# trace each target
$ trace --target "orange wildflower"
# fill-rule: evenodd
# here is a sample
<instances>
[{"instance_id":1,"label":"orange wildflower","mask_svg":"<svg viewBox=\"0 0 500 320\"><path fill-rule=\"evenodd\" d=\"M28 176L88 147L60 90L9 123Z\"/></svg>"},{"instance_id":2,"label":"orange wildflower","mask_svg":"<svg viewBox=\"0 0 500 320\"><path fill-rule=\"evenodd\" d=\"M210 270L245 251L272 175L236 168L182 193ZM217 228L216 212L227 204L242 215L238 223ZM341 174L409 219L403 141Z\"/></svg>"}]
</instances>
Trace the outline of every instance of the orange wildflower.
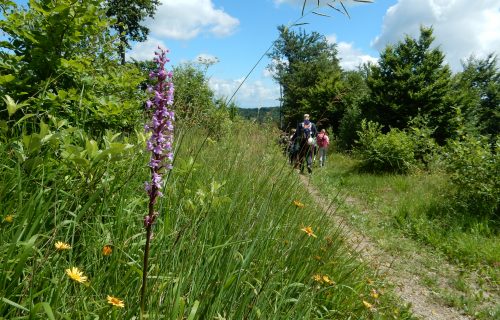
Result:
<instances>
[{"instance_id":1,"label":"orange wildflower","mask_svg":"<svg viewBox=\"0 0 500 320\"><path fill-rule=\"evenodd\" d=\"M102 254L105 256L107 256L111 254L112 252L112 248L110 246L106 245L102 248Z\"/></svg>"},{"instance_id":2,"label":"orange wildflower","mask_svg":"<svg viewBox=\"0 0 500 320\"><path fill-rule=\"evenodd\" d=\"M309 227L305 227L300 230L303 231L309 236L312 237L317 238L317 237L314 233L311 226L307 226Z\"/></svg>"}]
</instances>

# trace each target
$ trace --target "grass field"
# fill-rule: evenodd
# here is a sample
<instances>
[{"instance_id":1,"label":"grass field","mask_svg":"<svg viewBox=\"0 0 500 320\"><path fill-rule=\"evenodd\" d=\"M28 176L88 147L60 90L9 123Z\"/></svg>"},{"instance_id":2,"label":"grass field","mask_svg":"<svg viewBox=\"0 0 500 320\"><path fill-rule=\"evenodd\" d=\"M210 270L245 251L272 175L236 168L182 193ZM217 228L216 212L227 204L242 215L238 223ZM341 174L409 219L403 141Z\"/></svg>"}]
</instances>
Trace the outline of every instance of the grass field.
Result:
<instances>
[{"instance_id":1,"label":"grass field","mask_svg":"<svg viewBox=\"0 0 500 320\"><path fill-rule=\"evenodd\" d=\"M217 141L206 137L202 130L190 128L188 136L181 128L177 132L177 146L174 170L169 174L163 197L157 206L160 216L155 227L152 243L145 318L156 319L410 319L411 315L385 288L385 284L346 247L337 228L303 190L296 175L285 162L276 145L252 125L243 123L231 130L231 137ZM126 155L113 161L105 160L85 165L62 156L51 147L22 158L15 142L1 145L0 176L1 231L0 236L0 319L139 319L139 292L141 284L143 250L145 241L143 218L147 212L147 199L143 183L148 180L147 155L142 144L131 137L126 141L135 145Z\"/></svg>"},{"instance_id":2,"label":"grass field","mask_svg":"<svg viewBox=\"0 0 500 320\"><path fill-rule=\"evenodd\" d=\"M500 247L500 237L495 226L463 215L454 214L449 205L447 178L445 174L438 172L431 173L419 171L408 175L362 173L357 170L357 160L342 154L331 154L326 168L317 168L312 178L313 183L327 195L342 194L344 209L339 211L356 227L388 251L398 255L411 257L416 252L425 252L425 263L429 269L442 271L440 264L444 260L458 269L459 277L444 279L449 282L450 291L439 292L437 283L443 279L427 276L426 283L445 302L479 318L494 319L500 316L500 310L498 306ZM444 277L454 277L444 273Z\"/></svg>"}]
</instances>

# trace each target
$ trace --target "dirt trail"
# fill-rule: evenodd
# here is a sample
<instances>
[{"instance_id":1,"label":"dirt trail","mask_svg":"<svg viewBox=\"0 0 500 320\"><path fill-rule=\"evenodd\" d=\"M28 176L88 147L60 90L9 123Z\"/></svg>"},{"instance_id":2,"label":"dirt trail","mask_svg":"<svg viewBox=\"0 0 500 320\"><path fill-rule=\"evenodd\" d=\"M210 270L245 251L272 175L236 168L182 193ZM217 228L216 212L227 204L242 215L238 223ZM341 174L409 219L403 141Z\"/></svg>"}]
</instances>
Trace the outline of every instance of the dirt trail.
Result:
<instances>
[{"instance_id":1,"label":"dirt trail","mask_svg":"<svg viewBox=\"0 0 500 320\"><path fill-rule=\"evenodd\" d=\"M375 243L357 231L343 218L337 215L331 214L332 219L339 225L342 225L343 235L352 248L359 252L362 259L373 267L388 281L395 286L395 293L405 302L411 304L411 308L414 314L422 319L437 320L468 320L473 318L462 314L457 310L439 303L433 295L432 291L420 284L421 282L420 276L410 270L422 270L427 269L423 264L417 253L410 260L406 257L398 257L390 254L383 250ZM327 213L335 212L337 208L332 208L328 200L323 198L316 188L309 183L309 178L304 175L300 175L301 180L317 203ZM352 205L358 203L357 199L350 197L346 197L345 202ZM448 270L454 269L449 265L441 265Z\"/></svg>"}]
</instances>

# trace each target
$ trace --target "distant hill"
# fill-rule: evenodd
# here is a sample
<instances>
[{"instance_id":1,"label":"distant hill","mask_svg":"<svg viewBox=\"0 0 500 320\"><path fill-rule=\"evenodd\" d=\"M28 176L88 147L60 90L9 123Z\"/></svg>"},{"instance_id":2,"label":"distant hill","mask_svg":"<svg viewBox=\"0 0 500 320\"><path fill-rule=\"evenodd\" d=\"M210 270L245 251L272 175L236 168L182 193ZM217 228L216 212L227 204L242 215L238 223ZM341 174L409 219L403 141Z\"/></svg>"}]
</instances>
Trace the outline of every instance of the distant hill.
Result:
<instances>
[{"instance_id":1,"label":"distant hill","mask_svg":"<svg viewBox=\"0 0 500 320\"><path fill-rule=\"evenodd\" d=\"M239 115L245 119L254 120L258 122L274 122L278 124L280 121L280 112L279 107L262 107L260 108L238 108Z\"/></svg>"}]
</instances>

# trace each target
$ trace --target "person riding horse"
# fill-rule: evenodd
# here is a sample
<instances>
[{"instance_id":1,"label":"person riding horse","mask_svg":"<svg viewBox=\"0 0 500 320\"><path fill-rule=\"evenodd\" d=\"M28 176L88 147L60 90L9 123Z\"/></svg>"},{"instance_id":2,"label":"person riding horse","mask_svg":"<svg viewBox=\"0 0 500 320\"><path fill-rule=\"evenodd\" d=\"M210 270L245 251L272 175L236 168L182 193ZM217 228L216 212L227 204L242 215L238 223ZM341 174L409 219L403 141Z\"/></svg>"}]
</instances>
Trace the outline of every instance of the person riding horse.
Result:
<instances>
[{"instance_id":1,"label":"person riding horse","mask_svg":"<svg viewBox=\"0 0 500 320\"><path fill-rule=\"evenodd\" d=\"M296 131L292 138L293 143L298 143L299 149L297 160L294 165L294 168L300 168L300 172L303 173L304 169L304 160L306 160L307 164L308 173L312 173L312 167L314 148L315 142L315 138L317 134L317 129L315 124L311 122L309 114L304 114L304 121L298 124Z\"/></svg>"}]
</instances>

